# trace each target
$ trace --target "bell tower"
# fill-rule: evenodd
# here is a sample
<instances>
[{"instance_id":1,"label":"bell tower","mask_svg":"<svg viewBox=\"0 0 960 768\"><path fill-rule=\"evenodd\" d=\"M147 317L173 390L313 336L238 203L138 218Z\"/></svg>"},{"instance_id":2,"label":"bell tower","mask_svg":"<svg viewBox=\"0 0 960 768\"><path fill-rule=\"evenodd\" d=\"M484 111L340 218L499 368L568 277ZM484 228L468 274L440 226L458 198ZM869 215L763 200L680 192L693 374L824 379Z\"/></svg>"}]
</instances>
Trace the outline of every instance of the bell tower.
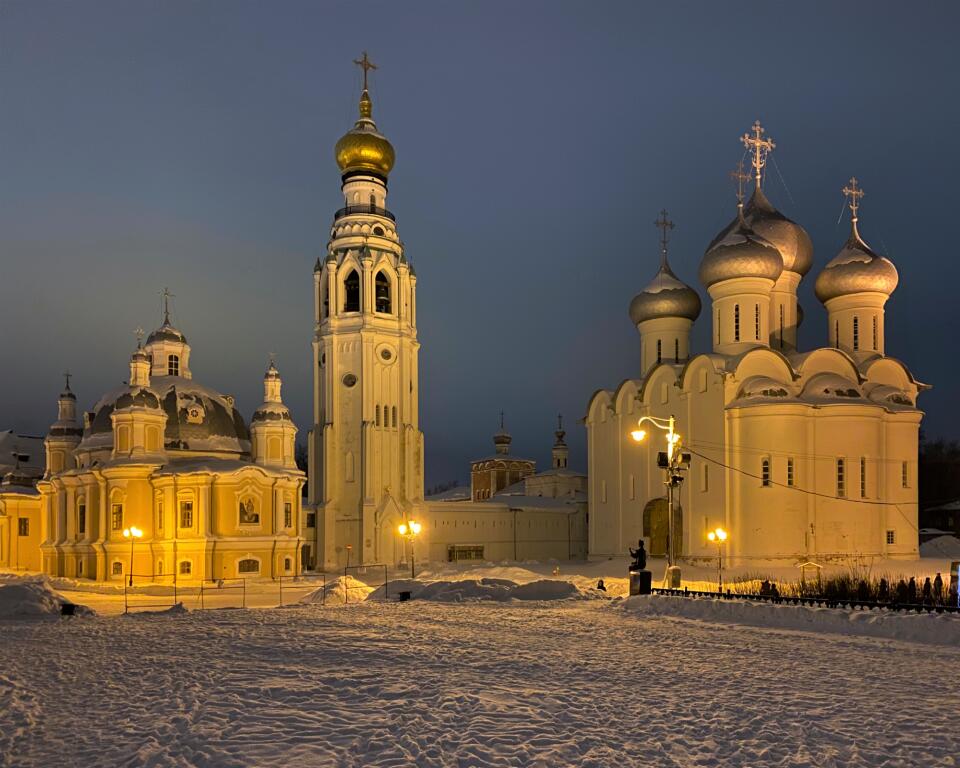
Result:
<instances>
[{"instance_id":1,"label":"bell tower","mask_svg":"<svg viewBox=\"0 0 960 768\"><path fill-rule=\"evenodd\" d=\"M365 54L356 63L364 71L357 123L337 143L335 153L342 180L343 205L335 214L325 258L317 261L314 272L315 326L313 345L313 425L309 440L309 503L317 512L316 543L319 564L338 568L348 563L395 563L402 557L402 543L395 532L401 521L417 517L423 504L423 437L418 425L418 344L416 325L416 276L398 235L395 216L387 209L387 182L395 157L393 147L374 124L367 77L376 67Z\"/></svg>"}]
</instances>

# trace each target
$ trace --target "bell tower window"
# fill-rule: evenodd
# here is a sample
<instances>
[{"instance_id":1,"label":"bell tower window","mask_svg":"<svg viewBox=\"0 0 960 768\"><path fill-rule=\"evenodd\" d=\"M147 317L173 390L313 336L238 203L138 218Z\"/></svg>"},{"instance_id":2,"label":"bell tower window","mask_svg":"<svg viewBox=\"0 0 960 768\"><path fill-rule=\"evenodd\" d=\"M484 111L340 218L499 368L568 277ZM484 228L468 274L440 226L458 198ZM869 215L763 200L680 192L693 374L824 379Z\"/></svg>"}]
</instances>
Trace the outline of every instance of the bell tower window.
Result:
<instances>
[{"instance_id":1,"label":"bell tower window","mask_svg":"<svg viewBox=\"0 0 960 768\"><path fill-rule=\"evenodd\" d=\"M377 273L375 280L375 288L376 310L379 313L389 314L392 312L391 291L390 281L382 271Z\"/></svg>"},{"instance_id":2,"label":"bell tower window","mask_svg":"<svg viewBox=\"0 0 960 768\"><path fill-rule=\"evenodd\" d=\"M679 363L679 339L675 339L674 349L675 355L675 363Z\"/></svg>"},{"instance_id":3,"label":"bell tower window","mask_svg":"<svg viewBox=\"0 0 960 768\"><path fill-rule=\"evenodd\" d=\"M172 376L179 376L180 365L179 356L171 353L168 357L167 375Z\"/></svg>"},{"instance_id":4,"label":"bell tower window","mask_svg":"<svg viewBox=\"0 0 960 768\"><path fill-rule=\"evenodd\" d=\"M852 327L853 337L853 350L858 352L859 348L859 318L854 315Z\"/></svg>"},{"instance_id":5,"label":"bell tower window","mask_svg":"<svg viewBox=\"0 0 960 768\"><path fill-rule=\"evenodd\" d=\"M657 341L657 364L661 363L662 357L662 342L659 338Z\"/></svg>"},{"instance_id":6,"label":"bell tower window","mask_svg":"<svg viewBox=\"0 0 960 768\"><path fill-rule=\"evenodd\" d=\"M755 340L760 340L760 307L758 303L755 307Z\"/></svg>"},{"instance_id":7,"label":"bell tower window","mask_svg":"<svg viewBox=\"0 0 960 768\"><path fill-rule=\"evenodd\" d=\"M739 343L740 339L740 308L738 304L734 308L734 341Z\"/></svg>"},{"instance_id":8,"label":"bell tower window","mask_svg":"<svg viewBox=\"0 0 960 768\"><path fill-rule=\"evenodd\" d=\"M345 295L344 302L344 312L360 312L360 279L356 270L351 270L344 282L344 291Z\"/></svg>"}]
</instances>

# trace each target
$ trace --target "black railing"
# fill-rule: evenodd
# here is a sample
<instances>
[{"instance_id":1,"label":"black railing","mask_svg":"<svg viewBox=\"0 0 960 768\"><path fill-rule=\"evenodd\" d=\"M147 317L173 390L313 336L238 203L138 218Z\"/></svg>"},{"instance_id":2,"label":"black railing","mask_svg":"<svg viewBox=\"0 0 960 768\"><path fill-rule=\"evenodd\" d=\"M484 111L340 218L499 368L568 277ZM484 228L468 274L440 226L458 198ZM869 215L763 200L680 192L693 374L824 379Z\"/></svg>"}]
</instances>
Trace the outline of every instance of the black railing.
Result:
<instances>
[{"instance_id":1,"label":"black railing","mask_svg":"<svg viewBox=\"0 0 960 768\"><path fill-rule=\"evenodd\" d=\"M959 613L960 609L957 605L931 602L911 603L884 602L834 597L807 597L761 594L732 593L729 589L725 592L702 590L653 588L652 592L656 594L680 597L701 597L768 602L779 604L805 605L820 607L857 609L866 610L880 610L937 613Z\"/></svg>"},{"instance_id":2,"label":"black railing","mask_svg":"<svg viewBox=\"0 0 960 768\"><path fill-rule=\"evenodd\" d=\"M340 209L335 213L335 220L351 214L371 214L381 216L389 219L392 221L396 221L394 214L384 208L368 204L352 204Z\"/></svg>"}]
</instances>

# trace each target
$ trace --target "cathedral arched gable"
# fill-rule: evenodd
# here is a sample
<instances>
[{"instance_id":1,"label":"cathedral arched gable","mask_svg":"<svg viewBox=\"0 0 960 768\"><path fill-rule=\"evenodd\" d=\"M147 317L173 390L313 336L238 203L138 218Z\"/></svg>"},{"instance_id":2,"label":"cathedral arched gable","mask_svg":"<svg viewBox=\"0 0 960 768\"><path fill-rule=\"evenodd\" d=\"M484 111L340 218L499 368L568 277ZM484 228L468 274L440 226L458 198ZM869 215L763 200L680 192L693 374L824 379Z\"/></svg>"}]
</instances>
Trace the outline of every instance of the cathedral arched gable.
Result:
<instances>
[{"instance_id":1,"label":"cathedral arched gable","mask_svg":"<svg viewBox=\"0 0 960 768\"><path fill-rule=\"evenodd\" d=\"M797 368L803 387L813 377L822 373L833 373L846 378L859 384L862 378L854 360L847 354L841 350L830 348L821 348L811 352L805 356Z\"/></svg>"},{"instance_id":2,"label":"cathedral arched gable","mask_svg":"<svg viewBox=\"0 0 960 768\"><path fill-rule=\"evenodd\" d=\"M678 382L681 389L687 392L691 391L697 378L696 374L706 368L707 375L718 373L718 365L716 357L708 354L699 354L689 359L684 365L678 378Z\"/></svg>"},{"instance_id":3,"label":"cathedral arched gable","mask_svg":"<svg viewBox=\"0 0 960 768\"><path fill-rule=\"evenodd\" d=\"M789 362L779 351L763 347L749 350L737 360L734 372L737 380L743 381L752 376L761 376L786 383L792 382L797 376Z\"/></svg>"},{"instance_id":4,"label":"cathedral arched gable","mask_svg":"<svg viewBox=\"0 0 960 768\"><path fill-rule=\"evenodd\" d=\"M621 383L615 393L613 403L616 414L628 414L633 412L634 408L634 403L638 397L639 393L635 380L629 379Z\"/></svg>"},{"instance_id":5,"label":"cathedral arched gable","mask_svg":"<svg viewBox=\"0 0 960 768\"><path fill-rule=\"evenodd\" d=\"M607 415L612 408L611 393L609 390L601 389L594 392L589 401L585 422L589 424L600 423L606 421Z\"/></svg>"},{"instance_id":6,"label":"cathedral arched gable","mask_svg":"<svg viewBox=\"0 0 960 768\"><path fill-rule=\"evenodd\" d=\"M883 358L876 358L865 363L863 371L863 377L871 383L888 385L906 391L914 388L924 389L928 387L916 381L911 373L904 363L896 358L885 357Z\"/></svg>"},{"instance_id":7,"label":"cathedral arched gable","mask_svg":"<svg viewBox=\"0 0 960 768\"><path fill-rule=\"evenodd\" d=\"M663 384L670 386L677 385L679 381L674 365L664 363L655 366L643 381L637 396L638 400L645 405L651 405L651 398L658 388L658 385Z\"/></svg>"}]
</instances>

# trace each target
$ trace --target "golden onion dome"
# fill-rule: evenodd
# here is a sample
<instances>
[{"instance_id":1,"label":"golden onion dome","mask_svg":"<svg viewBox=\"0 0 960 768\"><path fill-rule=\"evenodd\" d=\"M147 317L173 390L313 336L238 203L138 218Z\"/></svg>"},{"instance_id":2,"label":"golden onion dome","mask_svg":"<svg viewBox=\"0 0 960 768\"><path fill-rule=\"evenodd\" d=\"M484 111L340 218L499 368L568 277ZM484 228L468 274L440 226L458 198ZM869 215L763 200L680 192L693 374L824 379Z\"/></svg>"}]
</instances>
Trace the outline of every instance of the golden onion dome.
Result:
<instances>
[{"instance_id":1,"label":"golden onion dome","mask_svg":"<svg viewBox=\"0 0 960 768\"><path fill-rule=\"evenodd\" d=\"M366 87L362 93L359 105L360 116L353 128L338 141L335 148L335 157L342 174L354 172L368 172L386 179L395 162L395 153L392 145L377 129L372 117L372 102Z\"/></svg>"},{"instance_id":2,"label":"golden onion dome","mask_svg":"<svg viewBox=\"0 0 960 768\"><path fill-rule=\"evenodd\" d=\"M802 276L808 273L813 263L813 247L811 239L805 230L773 207L758 185L744 211L744 217L747 224L753 231L776 247L782 256L784 270L796 273Z\"/></svg>"},{"instance_id":3,"label":"golden onion dome","mask_svg":"<svg viewBox=\"0 0 960 768\"><path fill-rule=\"evenodd\" d=\"M700 281L708 288L715 284L729 279L746 278L765 278L775 282L783 271L783 259L775 246L752 230L746 223L741 212L709 245L700 265L699 274Z\"/></svg>"},{"instance_id":4,"label":"golden onion dome","mask_svg":"<svg viewBox=\"0 0 960 768\"><path fill-rule=\"evenodd\" d=\"M675 317L684 318L695 321L701 312L701 303L698 293L675 276L665 258L652 282L632 299L629 310L630 317L634 324L657 318Z\"/></svg>"}]
</instances>

